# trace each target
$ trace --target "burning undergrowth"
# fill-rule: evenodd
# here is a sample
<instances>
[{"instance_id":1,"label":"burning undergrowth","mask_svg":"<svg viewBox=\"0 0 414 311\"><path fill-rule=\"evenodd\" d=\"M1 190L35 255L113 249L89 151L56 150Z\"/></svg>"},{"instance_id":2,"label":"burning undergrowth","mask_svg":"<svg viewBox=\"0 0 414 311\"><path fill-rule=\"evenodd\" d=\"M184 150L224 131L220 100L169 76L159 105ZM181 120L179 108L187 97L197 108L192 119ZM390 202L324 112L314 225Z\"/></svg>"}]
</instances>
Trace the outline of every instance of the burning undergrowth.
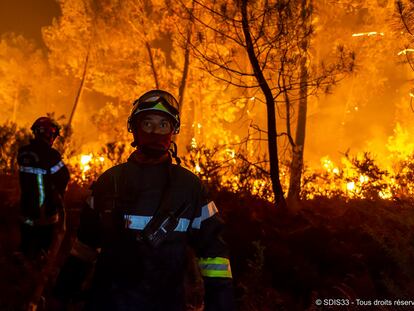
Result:
<instances>
[{"instance_id":1,"label":"burning undergrowth","mask_svg":"<svg viewBox=\"0 0 414 311\"><path fill-rule=\"evenodd\" d=\"M327 156L321 158L319 166L304 166L301 188L301 199L328 198L337 198L345 201L355 199L406 201L410 201L414 194L414 149L396 137L388 146L390 153L386 161L369 152L354 154L347 152L343 154L340 163L336 163ZM251 147L239 147L229 144L217 144L213 146L207 146L203 144L191 144L182 158L182 165L192 171L212 187L242 195L246 194L272 202L273 198L268 162L265 156L256 155L252 152ZM102 172L111 167L127 160L133 149L128 142L122 140L104 144L96 144L86 152L80 152L81 148L74 143L70 137L65 141L61 140L57 147L64 150L64 159L71 171L71 182L84 186L89 186ZM4 174L17 173L17 165L16 158L18 147L29 141L30 135L26 129L19 127L14 123L5 123L0 128L0 171ZM286 193L289 180L289 161L281 161L280 172L280 178Z\"/></svg>"}]
</instances>

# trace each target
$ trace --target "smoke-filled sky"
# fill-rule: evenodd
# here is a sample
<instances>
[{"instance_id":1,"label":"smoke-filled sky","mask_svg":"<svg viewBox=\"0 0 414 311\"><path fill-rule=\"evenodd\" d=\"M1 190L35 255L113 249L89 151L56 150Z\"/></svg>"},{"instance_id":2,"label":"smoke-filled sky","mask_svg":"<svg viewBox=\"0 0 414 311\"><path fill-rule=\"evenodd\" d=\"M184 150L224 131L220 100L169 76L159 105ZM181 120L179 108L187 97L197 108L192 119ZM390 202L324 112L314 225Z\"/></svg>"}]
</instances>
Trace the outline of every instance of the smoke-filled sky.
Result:
<instances>
[{"instance_id":1,"label":"smoke-filled sky","mask_svg":"<svg viewBox=\"0 0 414 311\"><path fill-rule=\"evenodd\" d=\"M376 155L385 156L388 151L387 147L399 122L409 138L414 132L414 114L409 107L410 99L409 95L411 71L407 65L402 63L402 58L397 56L398 51L404 47L392 33L391 21L393 10L391 3L380 12L377 6L340 15L338 19L333 19L317 29L317 37L313 43L312 53L320 60L334 49L334 43L348 45L356 51L357 65L355 72L347 77L332 89L332 94L311 98L309 103L305 155L305 162L316 164L321 157L328 156L333 159L339 159L343 153L350 149L351 153L361 151L369 151ZM54 17L58 17L61 13L56 0L0 0L0 33L15 32L35 41L39 47L44 47L40 28L51 24ZM383 35L373 36L351 37L354 32L384 32ZM76 80L72 87L75 91L78 84ZM68 110L74 100L68 100ZM74 94L68 92L68 98Z\"/></svg>"},{"instance_id":2,"label":"smoke-filled sky","mask_svg":"<svg viewBox=\"0 0 414 311\"><path fill-rule=\"evenodd\" d=\"M13 32L24 35L27 38L33 39L42 46L41 27L49 24L52 22L53 17L57 17L59 15L60 11L57 1L53 0L2 0L0 3L0 33Z\"/></svg>"}]
</instances>

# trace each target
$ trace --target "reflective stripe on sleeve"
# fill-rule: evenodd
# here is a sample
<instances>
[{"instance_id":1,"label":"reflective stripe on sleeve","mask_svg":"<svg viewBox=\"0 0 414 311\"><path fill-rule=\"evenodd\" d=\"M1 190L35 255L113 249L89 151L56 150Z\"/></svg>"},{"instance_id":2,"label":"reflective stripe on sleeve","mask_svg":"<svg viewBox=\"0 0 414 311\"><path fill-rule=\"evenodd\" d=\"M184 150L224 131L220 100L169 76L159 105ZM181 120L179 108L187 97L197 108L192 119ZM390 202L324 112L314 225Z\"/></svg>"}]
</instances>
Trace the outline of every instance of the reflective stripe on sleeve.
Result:
<instances>
[{"instance_id":1,"label":"reflective stripe on sleeve","mask_svg":"<svg viewBox=\"0 0 414 311\"><path fill-rule=\"evenodd\" d=\"M50 168L50 173L53 174L60 170L64 165L65 164L61 161L59 161L59 162Z\"/></svg>"},{"instance_id":2,"label":"reflective stripe on sleeve","mask_svg":"<svg viewBox=\"0 0 414 311\"><path fill-rule=\"evenodd\" d=\"M20 166L19 169L20 172L35 174L39 175L43 175L47 174L47 171L44 169L32 167L22 166Z\"/></svg>"},{"instance_id":3,"label":"reflective stripe on sleeve","mask_svg":"<svg viewBox=\"0 0 414 311\"><path fill-rule=\"evenodd\" d=\"M124 215L124 218L126 222L125 224L126 228L138 230L143 230L152 218L151 216L146 216L128 215Z\"/></svg>"},{"instance_id":4,"label":"reflective stripe on sleeve","mask_svg":"<svg viewBox=\"0 0 414 311\"><path fill-rule=\"evenodd\" d=\"M230 263L229 259L222 257L215 257L213 258L210 257L206 258L200 258L199 261L199 268L200 266L202 276L207 277L215 277L232 278Z\"/></svg>"},{"instance_id":5,"label":"reflective stripe on sleeve","mask_svg":"<svg viewBox=\"0 0 414 311\"><path fill-rule=\"evenodd\" d=\"M177 226L174 230L174 231L181 232L186 232L189 226L190 222L190 219L180 218Z\"/></svg>"},{"instance_id":6,"label":"reflective stripe on sleeve","mask_svg":"<svg viewBox=\"0 0 414 311\"><path fill-rule=\"evenodd\" d=\"M218 213L218 210L214 202L212 201L206 205L202 207L201 212L201 216L199 217L194 218L192 225L192 228L196 229L200 229L201 225L202 222L207 219Z\"/></svg>"},{"instance_id":7,"label":"reflective stripe on sleeve","mask_svg":"<svg viewBox=\"0 0 414 311\"><path fill-rule=\"evenodd\" d=\"M45 196L44 189L43 178L43 174L37 174L37 179L39 195L39 206L42 206L44 204Z\"/></svg>"},{"instance_id":8,"label":"reflective stripe on sleeve","mask_svg":"<svg viewBox=\"0 0 414 311\"><path fill-rule=\"evenodd\" d=\"M21 172L34 174L38 174L45 175L49 172L45 169L35 167L21 166L19 168L20 173ZM49 169L50 173L53 174L60 170L61 168L65 166L63 162L61 161L58 162L58 163L53 166Z\"/></svg>"},{"instance_id":9,"label":"reflective stripe on sleeve","mask_svg":"<svg viewBox=\"0 0 414 311\"><path fill-rule=\"evenodd\" d=\"M84 261L89 262L94 262L97 258L100 252L100 249L95 249L83 243L77 239L76 239L71 249L70 254Z\"/></svg>"},{"instance_id":10,"label":"reflective stripe on sleeve","mask_svg":"<svg viewBox=\"0 0 414 311\"><path fill-rule=\"evenodd\" d=\"M143 230L148 223L149 223L152 218L152 216L147 216L129 215L125 215L124 218L126 222L126 227L130 229L139 230ZM174 230L174 231L179 232L186 232L189 226L191 220L183 218L179 218L179 220L178 224Z\"/></svg>"}]
</instances>

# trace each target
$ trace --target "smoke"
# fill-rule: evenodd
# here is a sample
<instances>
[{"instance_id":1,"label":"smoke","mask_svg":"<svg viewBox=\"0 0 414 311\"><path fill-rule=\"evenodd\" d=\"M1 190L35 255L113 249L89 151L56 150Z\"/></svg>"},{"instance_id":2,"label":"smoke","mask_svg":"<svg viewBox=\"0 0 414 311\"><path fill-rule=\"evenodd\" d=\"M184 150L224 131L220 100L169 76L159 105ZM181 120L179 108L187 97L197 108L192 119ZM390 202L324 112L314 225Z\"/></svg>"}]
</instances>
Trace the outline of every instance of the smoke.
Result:
<instances>
[{"instance_id":1,"label":"smoke","mask_svg":"<svg viewBox=\"0 0 414 311\"><path fill-rule=\"evenodd\" d=\"M397 52L404 47L399 33L390 22L393 16L392 3L381 2L382 6L376 6L376 0L352 6L325 7L316 12L321 15L316 25L316 35L311 44L311 59L313 65L331 57L337 45L344 45L355 51L357 58L357 66L354 72L332 88L332 94L320 94L309 99L307 134L305 145L305 163L312 166L320 165L320 159L326 156L338 162L346 151L353 153L368 151L385 163L390 160L390 154L397 144L404 144L414 133L414 114L410 109L409 82L412 72ZM38 116L53 112L57 119L63 114L66 118L60 120L64 124L70 114L79 84L79 79L50 65L49 52L41 49L33 42L21 36L8 33L1 36L0 45L0 123L11 120L28 127ZM189 84L185 98L187 106L184 110L182 134L188 136L179 143L182 154L193 135L199 141L225 143L240 141L251 129L249 125L257 125L266 131L265 106L260 101L260 95L234 92L230 94L226 88L203 77ZM74 137L87 152L108 142L121 139L127 142L126 120L131 104L124 99L140 94L125 94L122 99L107 96L95 91L93 84L87 82L73 121ZM232 105L231 112L226 104L236 97L240 100ZM144 84L126 90L141 91ZM127 76L125 81L137 81L135 76ZM99 80L108 83L106 75ZM152 77L142 77L143 81L149 81ZM280 120L281 129L284 125L284 120ZM356 33L364 34L360 36L351 36ZM111 85L115 90L119 85Z\"/></svg>"}]
</instances>

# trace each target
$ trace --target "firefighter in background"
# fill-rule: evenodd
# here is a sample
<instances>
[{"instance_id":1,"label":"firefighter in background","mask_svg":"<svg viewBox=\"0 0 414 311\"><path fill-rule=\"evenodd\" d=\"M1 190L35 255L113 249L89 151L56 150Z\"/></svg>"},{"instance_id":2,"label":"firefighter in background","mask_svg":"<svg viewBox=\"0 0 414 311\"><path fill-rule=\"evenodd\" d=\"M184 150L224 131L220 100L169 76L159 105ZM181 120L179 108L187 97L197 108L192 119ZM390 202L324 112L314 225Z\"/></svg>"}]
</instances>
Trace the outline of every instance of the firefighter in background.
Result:
<instances>
[{"instance_id":1,"label":"firefighter in background","mask_svg":"<svg viewBox=\"0 0 414 311\"><path fill-rule=\"evenodd\" d=\"M31 128L35 139L31 139L29 144L24 146L19 149L17 159L19 167L19 175L21 195L20 205L22 218L21 231L21 252L29 259L34 260L46 257L57 231L64 221L63 216L63 197L69 178L69 174L68 170L62 161L60 153L55 149L52 146L57 136L59 136L60 127L55 121L48 117L40 117L34 123Z\"/></svg>"},{"instance_id":2,"label":"firefighter in background","mask_svg":"<svg viewBox=\"0 0 414 311\"><path fill-rule=\"evenodd\" d=\"M231 271L228 250L222 238L223 222L213 201L208 199L205 189L197 176L181 167L172 140L172 135L179 133L180 125L177 100L169 93L161 90L151 90L134 102L128 122L128 129L134 136L133 146L137 148L130 156L127 162L113 167L102 174L92 188L92 196L82 214L77 236L69 257L61 270L54 293L60 300L69 300L81 291L82 284L88 272L94 267L95 271L85 306L85 310L96 310L181 311L186 310L184 295L184 279L186 267L189 263L188 248L192 248L197 256L205 288L204 306L206 311L234 311L234 302ZM172 156L178 164L172 164ZM169 151L171 143L174 151Z\"/></svg>"}]
</instances>

